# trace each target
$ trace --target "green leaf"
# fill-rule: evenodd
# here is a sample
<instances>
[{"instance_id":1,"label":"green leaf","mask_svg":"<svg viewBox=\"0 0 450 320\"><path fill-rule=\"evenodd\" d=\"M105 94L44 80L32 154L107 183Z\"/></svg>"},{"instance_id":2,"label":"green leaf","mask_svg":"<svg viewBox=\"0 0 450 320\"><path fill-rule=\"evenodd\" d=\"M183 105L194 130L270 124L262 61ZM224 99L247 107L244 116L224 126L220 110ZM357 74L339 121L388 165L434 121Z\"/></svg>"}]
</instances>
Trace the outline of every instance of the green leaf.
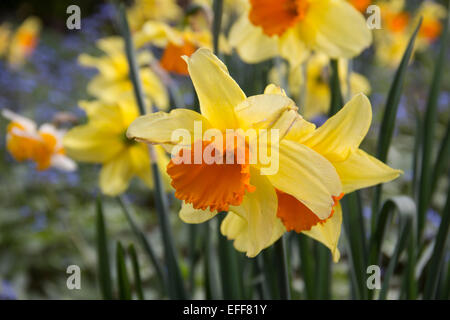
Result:
<instances>
[{"instance_id":1,"label":"green leaf","mask_svg":"<svg viewBox=\"0 0 450 320\"><path fill-rule=\"evenodd\" d=\"M283 236L274 244L275 254L275 261L277 265L278 286L280 297L280 299L285 300L290 300L291 296L289 280L289 273L288 264L285 245L285 237Z\"/></svg>"},{"instance_id":2,"label":"green leaf","mask_svg":"<svg viewBox=\"0 0 450 320\"><path fill-rule=\"evenodd\" d=\"M433 174L432 170L432 159L435 130L435 125L437 121L437 107L444 67L444 63L446 62L446 51L448 43L448 34L449 16L447 16L441 38L441 48L435 66L425 112L424 126L423 135L420 183L418 203L418 222L417 226L418 230L418 242L421 239L425 223L425 218L427 209L431 200L431 190Z\"/></svg>"},{"instance_id":3,"label":"green leaf","mask_svg":"<svg viewBox=\"0 0 450 320\"><path fill-rule=\"evenodd\" d=\"M218 216L218 226L217 230L218 240L218 248L219 266L224 299L243 299L242 290L242 274L239 270L238 265L238 258L236 250L233 247L231 242L226 239L220 232L220 225L224 218L227 213L222 211Z\"/></svg>"},{"instance_id":4,"label":"green leaf","mask_svg":"<svg viewBox=\"0 0 450 320\"><path fill-rule=\"evenodd\" d=\"M129 76L131 81L132 81L135 98L141 114L145 114L146 112L145 101L142 86L140 79L139 69L136 61L135 52L132 36L130 32L129 26L126 15L126 9L124 4L120 4L118 10L118 15L119 27L120 31L125 43L125 50L127 58L129 69Z\"/></svg>"},{"instance_id":5,"label":"green leaf","mask_svg":"<svg viewBox=\"0 0 450 320\"><path fill-rule=\"evenodd\" d=\"M221 28L222 17L223 5L223 0L214 0L213 3L213 13L214 11L213 28L212 32L213 34L213 49L215 54L218 55L219 51L219 39Z\"/></svg>"},{"instance_id":6,"label":"green leaf","mask_svg":"<svg viewBox=\"0 0 450 320\"><path fill-rule=\"evenodd\" d=\"M140 267L138 257L135 249L133 244L130 244L128 248L128 253L131 259L132 263L134 278L134 286L136 291L137 297L140 300L145 300L144 295L142 287L142 282L140 272Z\"/></svg>"},{"instance_id":7,"label":"green leaf","mask_svg":"<svg viewBox=\"0 0 450 320\"><path fill-rule=\"evenodd\" d=\"M219 276L218 272L217 257L214 250L213 241L210 230L210 221L203 223L205 227L204 247L205 257L204 255L205 270L205 287L206 295L207 299L212 299L216 300L222 298L221 291Z\"/></svg>"},{"instance_id":8,"label":"green leaf","mask_svg":"<svg viewBox=\"0 0 450 320\"><path fill-rule=\"evenodd\" d=\"M422 22L422 19L420 19L410 39L407 47L404 53L400 64L395 74L394 79L389 90L389 91L379 133L376 156L381 162L386 162L388 152L391 142L395 126L395 121L404 83L408 65L411 59L414 47L414 43ZM382 184L379 184L375 189L372 206L372 220L371 224L373 233L376 223L377 216L376 214L379 210L379 205L381 198Z\"/></svg>"},{"instance_id":9,"label":"green leaf","mask_svg":"<svg viewBox=\"0 0 450 320\"><path fill-rule=\"evenodd\" d=\"M340 82L338 68L338 62L335 58L330 61L331 74L330 81L331 97L331 101L329 111L329 117L330 117L337 113L343 105L343 99L340 86Z\"/></svg>"},{"instance_id":10,"label":"green leaf","mask_svg":"<svg viewBox=\"0 0 450 320\"><path fill-rule=\"evenodd\" d=\"M365 284L366 270L368 260L367 253L367 246L365 236L366 235L362 212L362 206L360 196L358 192L354 192L345 196L341 201L343 209L343 218L345 233L349 247L347 251L351 260L350 269L352 273L353 284L357 286L354 288L355 298L358 299L367 299L367 292Z\"/></svg>"},{"instance_id":11,"label":"green leaf","mask_svg":"<svg viewBox=\"0 0 450 320\"><path fill-rule=\"evenodd\" d=\"M98 272L99 282L103 299L108 300L113 299L112 288L112 282L110 264L107 237L101 196L99 195L97 198L96 205L97 209L96 220L97 246Z\"/></svg>"},{"instance_id":12,"label":"green leaf","mask_svg":"<svg viewBox=\"0 0 450 320\"><path fill-rule=\"evenodd\" d=\"M314 240L314 244L316 259L316 269L315 273L316 295L316 299L325 300L331 299L331 263L332 259L331 254L329 249L322 244Z\"/></svg>"},{"instance_id":13,"label":"green leaf","mask_svg":"<svg viewBox=\"0 0 450 320\"><path fill-rule=\"evenodd\" d=\"M425 286L424 295L424 299L432 299L436 297L436 292L438 285L439 276L442 270L444 264L445 248L447 241L448 235L450 228L450 187L448 187L448 191L446 203L445 207L442 214L442 218L435 241L434 249L433 252L428 269L427 277Z\"/></svg>"},{"instance_id":14,"label":"green leaf","mask_svg":"<svg viewBox=\"0 0 450 320\"><path fill-rule=\"evenodd\" d=\"M388 199L384 204L379 214L375 231L371 236L370 243L370 248L369 265L380 265L381 249L388 221L396 211L399 215L399 239L397 242L393 255L390 259L387 271L386 271L380 294L380 299L384 299L386 298L390 280L398 261L400 255L406 247L409 241L413 244L408 251L409 256L415 257L415 237L414 222L416 210L416 206L414 202L410 197L404 196L399 196ZM414 286L415 279L413 277L408 279L408 281L412 281L411 286ZM372 296L373 292L369 290L369 295ZM411 276L411 273L406 273L406 276ZM409 266L414 269L416 266Z\"/></svg>"},{"instance_id":15,"label":"green leaf","mask_svg":"<svg viewBox=\"0 0 450 320\"><path fill-rule=\"evenodd\" d=\"M314 257L311 251L311 245L310 240L307 236L303 234L299 234L298 239L299 246L300 252L300 268L305 286L306 299L315 299L316 294L315 291L315 285L314 281L315 275Z\"/></svg>"},{"instance_id":16,"label":"green leaf","mask_svg":"<svg viewBox=\"0 0 450 320\"><path fill-rule=\"evenodd\" d=\"M130 210L126 200L123 196L118 196L117 199L121 207L132 230L136 237L140 242L151 263L155 269L159 280L161 282L161 286L163 290L167 291L168 286L167 273L163 268L155 253L153 248L144 233L137 225Z\"/></svg>"},{"instance_id":17,"label":"green leaf","mask_svg":"<svg viewBox=\"0 0 450 320\"><path fill-rule=\"evenodd\" d=\"M450 124L447 124L447 129L444 137L441 143L437 157L435 163L433 167L433 172L431 182L431 195L435 191L439 178L444 174L449 165L450 161Z\"/></svg>"},{"instance_id":18,"label":"green leaf","mask_svg":"<svg viewBox=\"0 0 450 320\"><path fill-rule=\"evenodd\" d=\"M123 249L122 245L118 240L116 250L116 259L117 277L119 296L119 300L131 300L131 289L126 266L124 249Z\"/></svg>"},{"instance_id":19,"label":"green leaf","mask_svg":"<svg viewBox=\"0 0 450 320\"><path fill-rule=\"evenodd\" d=\"M185 299L187 298L181 273L177 257L175 251L175 247L173 241L174 238L172 232L169 219L169 211L166 194L165 194L161 179L160 172L157 163L152 160L152 169L154 184L154 191L156 210L157 211L161 230L166 261L168 272L168 279L170 288L169 292L172 299ZM150 157L154 160L154 155ZM150 153L152 153L151 149Z\"/></svg>"}]
</instances>

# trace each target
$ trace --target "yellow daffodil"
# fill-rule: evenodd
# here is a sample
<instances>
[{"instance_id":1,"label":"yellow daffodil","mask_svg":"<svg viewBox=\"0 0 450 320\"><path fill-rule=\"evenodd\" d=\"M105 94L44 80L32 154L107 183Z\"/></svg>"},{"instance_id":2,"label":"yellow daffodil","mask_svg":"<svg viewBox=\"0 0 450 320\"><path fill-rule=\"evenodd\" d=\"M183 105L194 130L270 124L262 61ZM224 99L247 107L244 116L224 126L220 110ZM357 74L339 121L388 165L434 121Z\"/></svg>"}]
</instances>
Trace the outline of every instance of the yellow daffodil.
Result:
<instances>
[{"instance_id":1,"label":"yellow daffodil","mask_svg":"<svg viewBox=\"0 0 450 320\"><path fill-rule=\"evenodd\" d=\"M431 1L423 1L420 6L415 15L416 16L415 21L417 21L421 17L423 18L421 27L418 34L417 39L417 49L421 50L425 49L436 40L440 35L442 31L443 27L441 20L445 18L447 14L446 8L442 5L438 3Z\"/></svg>"},{"instance_id":2,"label":"yellow daffodil","mask_svg":"<svg viewBox=\"0 0 450 320\"><path fill-rule=\"evenodd\" d=\"M10 121L7 130L6 140L7 144L7 149L16 161L22 162L28 160L35 162L37 166L37 170L41 171L46 170L52 167L65 171L72 171L76 169L76 164L69 158L65 155L65 151L62 145L62 141L65 131L57 129L51 124L42 124L38 130L35 123L31 120L4 108L2 115Z\"/></svg>"},{"instance_id":3,"label":"yellow daffodil","mask_svg":"<svg viewBox=\"0 0 450 320\"><path fill-rule=\"evenodd\" d=\"M252 257L281 237L285 230L303 232L323 243L332 250L335 261L339 258L337 247L342 217L339 201L343 194L364 187L391 180L399 175L399 171L388 167L359 149L359 145L366 134L371 121L371 112L369 100L363 95L356 96L334 117L318 129L299 115L294 102L286 96L282 90L272 85L267 87L264 94L247 97L231 77L225 65L207 49L202 48L186 59L190 75L199 98L201 114L187 109L177 109L169 113L160 112L139 117L128 128L127 134L128 138L155 144L163 144L169 149L179 145L179 140L175 139L173 133L181 129L188 134L189 140L174 152L167 168L177 198L183 201L179 215L182 220L189 223L201 223L224 211L228 213L221 226L221 232L234 242L234 247ZM255 163L248 161L254 151L248 147L246 137L244 146L245 162L225 161L230 151L235 158L236 154L233 144L224 146L216 141L230 129L238 132L254 129L260 130L256 139L262 142L264 129L274 130L279 133L279 139L264 142L271 145L271 156L278 160L278 170L267 173L267 163L262 162L261 155ZM219 162L191 162L197 155L197 149L204 155L209 150ZM212 129L216 134L214 139L198 135L199 126L203 131ZM180 158L188 159L188 162L179 162Z\"/></svg>"},{"instance_id":4,"label":"yellow daffodil","mask_svg":"<svg viewBox=\"0 0 450 320\"><path fill-rule=\"evenodd\" d=\"M25 61L33 52L37 45L38 39L39 34L41 29L41 24L40 20L36 17L29 17L20 25L16 32L12 35L11 40L9 47L8 60L11 66L16 67L20 67Z\"/></svg>"},{"instance_id":5,"label":"yellow daffodil","mask_svg":"<svg viewBox=\"0 0 450 320\"><path fill-rule=\"evenodd\" d=\"M89 93L96 97L108 103L112 103L124 97L129 96L133 89L132 83L129 78L128 64L124 48L124 41L119 37L110 37L99 40L97 45L105 54L99 57L95 57L85 54L81 54L79 58L80 64L98 69L99 73L89 83L87 88ZM140 69L140 77L142 84L145 97L149 100L150 104L164 110L168 109L168 95L165 87L157 76L149 66L153 58L149 51L138 52L137 58Z\"/></svg>"},{"instance_id":6,"label":"yellow daffodil","mask_svg":"<svg viewBox=\"0 0 450 320\"><path fill-rule=\"evenodd\" d=\"M195 52L200 47L212 48L212 39L211 32L207 30L194 31L188 28L181 31L167 24L160 22L151 21L146 23L143 27L141 31L137 33L135 37L137 46L141 46L148 43L164 49L160 62L161 67L168 72L172 72L176 74L184 75L188 75L187 64L183 61L182 56L189 56Z\"/></svg>"},{"instance_id":7,"label":"yellow daffodil","mask_svg":"<svg viewBox=\"0 0 450 320\"><path fill-rule=\"evenodd\" d=\"M119 100L113 103L108 103L100 100L87 102L87 101L80 102L80 107L87 113L88 123L74 127L68 131L63 140L64 148L71 157L78 161L102 164L99 181L100 188L104 194L114 196L122 193L127 189L131 179L136 176L140 178L148 187L152 187L153 183L150 165L149 151L147 145L127 139L125 132L130 123L137 118L139 113L135 103L131 98ZM157 162L160 167L168 165L168 158L160 146L156 151Z\"/></svg>"},{"instance_id":8,"label":"yellow daffodil","mask_svg":"<svg viewBox=\"0 0 450 320\"><path fill-rule=\"evenodd\" d=\"M354 8L348 2L340 0L250 0L250 6L247 12L243 14L233 26L230 32L229 39L231 46L236 48L243 61L250 63L257 63L269 58L279 55L288 60L293 67L305 60L311 50L322 52L333 58L349 58L357 55L364 49L370 45L372 40L371 32L367 27L363 15Z\"/></svg>"},{"instance_id":9,"label":"yellow daffodil","mask_svg":"<svg viewBox=\"0 0 450 320\"><path fill-rule=\"evenodd\" d=\"M330 59L324 54L317 53L308 58L305 66L301 65L296 68L290 68L288 77L289 81L290 94L294 96L299 96L303 105L301 112L304 117L309 120L319 115L327 115L331 100L331 94L329 84L330 71L329 69ZM371 89L369 81L362 75L355 72L351 72L348 78L348 62L344 59L339 59L338 64L341 90L344 97L351 97L360 92L368 95ZM271 77L277 85L281 85L278 79L273 79L276 77ZM306 83L303 78L304 68L306 69ZM275 75L279 72L276 70L272 70L271 75ZM305 92L302 92L301 88L305 88ZM348 88L350 84L350 93Z\"/></svg>"},{"instance_id":10,"label":"yellow daffodil","mask_svg":"<svg viewBox=\"0 0 450 320\"><path fill-rule=\"evenodd\" d=\"M140 29L143 24L148 21L161 21L174 22L181 17L182 11L178 5L176 0L135 0L133 6L127 10L127 14L129 23L132 30L136 30Z\"/></svg>"}]
</instances>

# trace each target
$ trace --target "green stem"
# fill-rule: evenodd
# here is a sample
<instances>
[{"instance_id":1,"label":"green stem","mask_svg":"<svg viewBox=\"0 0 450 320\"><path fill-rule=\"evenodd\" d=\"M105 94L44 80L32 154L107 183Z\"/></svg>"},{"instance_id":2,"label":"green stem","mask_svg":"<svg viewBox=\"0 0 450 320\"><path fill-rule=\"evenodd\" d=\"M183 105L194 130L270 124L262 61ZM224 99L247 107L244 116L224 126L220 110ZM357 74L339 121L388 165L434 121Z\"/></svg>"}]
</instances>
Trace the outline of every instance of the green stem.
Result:
<instances>
[{"instance_id":1,"label":"green stem","mask_svg":"<svg viewBox=\"0 0 450 320\"><path fill-rule=\"evenodd\" d=\"M274 245L275 249L275 263L278 265L277 270L278 278L278 282L280 297L283 300L290 300L291 298L290 288L289 281L289 277L287 259L285 244L285 237L281 237Z\"/></svg>"}]
</instances>

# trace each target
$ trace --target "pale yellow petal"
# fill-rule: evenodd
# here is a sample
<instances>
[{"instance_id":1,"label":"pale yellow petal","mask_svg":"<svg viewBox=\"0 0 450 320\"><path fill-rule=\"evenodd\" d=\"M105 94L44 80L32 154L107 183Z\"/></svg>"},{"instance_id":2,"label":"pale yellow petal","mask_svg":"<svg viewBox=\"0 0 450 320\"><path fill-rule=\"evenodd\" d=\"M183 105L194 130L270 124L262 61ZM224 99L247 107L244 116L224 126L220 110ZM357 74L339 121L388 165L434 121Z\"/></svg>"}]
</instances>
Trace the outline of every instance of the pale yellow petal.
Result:
<instances>
[{"instance_id":1,"label":"pale yellow petal","mask_svg":"<svg viewBox=\"0 0 450 320\"><path fill-rule=\"evenodd\" d=\"M358 94L351 99L341 110L327 121L320 127L309 137L301 142L324 156L331 161L343 161L348 157L351 151L357 149L367 133L371 124L372 114L370 102L364 94Z\"/></svg>"},{"instance_id":2,"label":"pale yellow petal","mask_svg":"<svg viewBox=\"0 0 450 320\"><path fill-rule=\"evenodd\" d=\"M279 166L278 171L274 174L267 176L275 188L280 190L293 196L300 201L312 211L321 219L325 219L329 216L334 202L332 196L339 196L342 191L341 183L338 175L335 169L331 163L321 155L304 145L292 141L282 140L279 145L279 150L275 150L272 154L273 161L279 160Z\"/></svg>"},{"instance_id":3,"label":"pale yellow petal","mask_svg":"<svg viewBox=\"0 0 450 320\"><path fill-rule=\"evenodd\" d=\"M239 123L239 127L245 129L251 128L258 129L265 129L270 127L285 111L292 110L297 110L297 108L294 101L287 97L279 94L263 94L250 97L246 99L235 108L235 113Z\"/></svg>"},{"instance_id":4,"label":"pale yellow petal","mask_svg":"<svg viewBox=\"0 0 450 320\"><path fill-rule=\"evenodd\" d=\"M195 224L197 224L205 222L209 220L214 217L217 213L217 211L212 212L208 210L204 210L198 209L193 208L192 204L183 201L181 209L179 213L179 215L180 219L186 223Z\"/></svg>"},{"instance_id":5,"label":"pale yellow petal","mask_svg":"<svg viewBox=\"0 0 450 320\"><path fill-rule=\"evenodd\" d=\"M229 36L229 41L231 46L236 49L241 59L247 63L258 63L274 57L278 54L278 39L275 37L268 37L263 33L262 28L252 25L248 18L248 14L243 14L236 23L232 27Z\"/></svg>"},{"instance_id":6,"label":"pale yellow petal","mask_svg":"<svg viewBox=\"0 0 450 320\"><path fill-rule=\"evenodd\" d=\"M312 238L322 243L330 249L334 262L338 262L340 258L340 253L338 247L338 243L341 231L342 221L342 209L339 203L334 210L333 216L322 224L320 223L313 227L308 231L303 231L303 233Z\"/></svg>"},{"instance_id":7,"label":"pale yellow petal","mask_svg":"<svg viewBox=\"0 0 450 320\"><path fill-rule=\"evenodd\" d=\"M236 250L243 252L248 252L250 248L249 232L248 223L242 218L237 214L230 211L222 222L220 227L221 233L229 239L234 240L233 244ZM279 239L286 231L285 227L279 219L275 223L271 238L267 243L263 249L269 247Z\"/></svg>"},{"instance_id":8,"label":"pale yellow petal","mask_svg":"<svg viewBox=\"0 0 450 320\"><path fill-rule=\"evenodd\" d=\"M100 187L103 193L110 196L114 196L118 195L122 193L127 189L134 172L130 157L128 152L124 151L103 165L100 174Z\"/></svg>"},{"instance_id":9,"label":"pale yellow petal","mask_svg":"<svg viewBox=\"0 0 450 320\"><path fill-rule=\"evenodd\" d=\"M289 62L291 69L296 67L307 59L310 53L310 51L301 39L298 33L296 28L291 28L282 35L279 40L279 51L281 56Z\"/></svg>"},{"instance_id":10,"label":"pale yellow petal","mask_svg":"<svg viewBox=\"0 0 450 320\"><path fill-rule=\"evenodd\" d=\"M125 138L118 133L110 130L109 125L101 126L96 126L89 124L75 127L67 132L63 139L63 143L64 149L67 155L75 160L96 163L103 163L108 161L114 157L123 150L124 146L121 139Z\"/></svg>"},{"instance_id":11,"label":"pale yellow petal","mask_svg":"<svg viewBox=\"0 0 450 320\"><path fill-rule=\"evenodd\" d=\"M190 58L186 58L188 65L188 70L198 96L202 115L209 120L213 127L220 129L232 129L237 127L237 121L234 112L234 108L246 98L245 94L229 74L225 65L208 49L204 48L199 48Z\"/></svg>"},{"instance_id":12,"label":"pale yellow petal","mask_svg":"<svg viewBox=\"0 0 450 320\"><path fill-rule=\"evenodd\" d=\"M277 198L275 190L268 179L264 176L260 175L256 169L251 169L251 178L250 183L256 187L255 192L247 192L244 197L243 201L240 206L230 206L230 210L240 216L246 224L246 228L240 232L245 232L245 236L246 242L245 247L245 251L248 257L254 257L262 250L271 244L270 242L275 231L275 225L280 222L276 215L277 209ZM228 234L232 234L233 230L227 230L224 226L223 234L230 239L234 239ZM238 246L241 248L244 246Z\"/></svg>"},{"instance_id":13,"label":"pale yellow petal","mask_svg":"<svg viewBox=\"0 0 450 320\"><path fill-rule=\"evenodd\" d=\"M348 193L363 188L390 181L398 177L403 172L400 170L393 169L377 159L369 155L362 150L358 149L350 154L350 155L345 161L333 163L341 179L344 193Z\"/></svg>"},{"instance_id":14,"label":"pale yellow petal","mask_svg":"<svg viewBox=\"0 0 450 320\"><path fill-rule=\"evenodd\" d=\"M366 24L365 17L351 5L345 1L337 0L329 0L325 1L316 1L311 3L304 21L300 23L300 28L307 29L314 25L314 31L303 30L300 32L309 34L309 44L314 49L325 53L332 58L350 58L355 56L371 44L372 40L372 35Z\"/></svg>"},{"instance_id":15,"label":"pale yellow petal","mask_svg":"<svg viewBox=\"0 0 450 320\"><path fill-rule=\"evenodd\" d=\"M203 132L211 127L208 121L200 114L194 111L187 109L176 109L168 113L162 112L158 112L138 117L135 121L132 122L127 131L127 138L134 139L149 143L175 145L179 143L179 140L174 140L176 133L188 133L191 139L188 143L191 143L195 137L194 132L194 128L197 123Z\"/></svg>"}]
</instances>

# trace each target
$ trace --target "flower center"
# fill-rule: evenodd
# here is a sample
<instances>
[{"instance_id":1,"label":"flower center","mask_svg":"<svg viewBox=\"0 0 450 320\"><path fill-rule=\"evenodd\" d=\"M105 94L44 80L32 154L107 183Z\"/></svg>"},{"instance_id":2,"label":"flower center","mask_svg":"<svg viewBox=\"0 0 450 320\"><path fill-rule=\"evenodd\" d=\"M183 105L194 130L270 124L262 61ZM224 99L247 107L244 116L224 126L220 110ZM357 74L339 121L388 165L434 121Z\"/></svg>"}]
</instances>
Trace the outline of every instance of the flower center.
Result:
<instances>
[{"instance_id":1,"label":"flower center","mask_svg":"<svg viewBox=\"0 0 450 320\"><path fill-rule=\"evenodd\" d=\"M177 156L170 161L167 167L167 172L172 180L171 184L175 190L175 196L179 199L192 204L195 209L210 210L211 212L218 211L228 211L230 205L236 206L241 204L246 191L251 192L255 190L254 186L250 185L250 167L247 161L240 163L237 160L238 152L233 152L234 159L233 163L227 163L227 150L224 148L219 148L212 142L199 140L191 145L191 149L182 149ZM196 150L201 150L202 154L202 159L207 154L211 155L217 160L212 162L204 158L199 164L195 156ZM223 161L217 161L220 157Z\"/></svg>"},{"instance_id":2,"label":"flower center","mask_svg":"<svg viewBox=\"0 0 450 320\"><path fill-rule=\"evenodd\" d=\"M10 153L16 161L22 161L32 159L33 151L36 141L30 137L26 136L25 128L20 124L16 122L11 122L7 128L7 148ZM25 134L20 134L21 131Z\"/></svg>"},{"instance_id":3,"label":"flower center","mask_svg":"<svg viewBox=\"0 0 450 320\"><path fill-rule=\"evenodd\" d=\"M278 200L278 204L277 215L282 221L285 226L287 231L291 231L294 230L298 233L310 230L311 228L319 223L323 223L331 218L334 212L334 208L337 204L340 199L345 195L343 194L337 197L333 196L334 204L330 214L328 218L323 220L319 219L314 213L301 202L294 197L290 195L279 190L276 190Z\"/></svg>"},{"instance_id":4,"label":"flower center","mask_svg":"<svg viewBox=\"0 0 450 320\"><path fill-rule=\"evenodd\" d=\"M419 35L426 38L429 42L433 42L441 33L442 29L442 25L439 20L424 19L421 27L419 33Z\"/></svg>"},{"instance_id":5,"label":"flower center","mask_svg":"<svg viewBox=\"0 0 450 320\"><path fill-rule=\"evenodd\" d=\"M168 43L161 58L160 63L162 67L167 71L176 73L184 75L189 75L188 70L186 62L181 58L183 55L190 56L197 50L196 46L192 43L186 40L185 40L182 46L172 43Z\"/></svg>"},{"instance_id":6,"label":"flower center","mask_svg":"<svg viewBox=\"0 0 450 320\"><path fill-rule=\"evenodd\" d=\"M309 5L309 0L250 0L251 8L249 15L249 19L254 25L262 27L264 33L269 36L281 35L288 29L305 18Z\"/></svg>"}]
</instances>

